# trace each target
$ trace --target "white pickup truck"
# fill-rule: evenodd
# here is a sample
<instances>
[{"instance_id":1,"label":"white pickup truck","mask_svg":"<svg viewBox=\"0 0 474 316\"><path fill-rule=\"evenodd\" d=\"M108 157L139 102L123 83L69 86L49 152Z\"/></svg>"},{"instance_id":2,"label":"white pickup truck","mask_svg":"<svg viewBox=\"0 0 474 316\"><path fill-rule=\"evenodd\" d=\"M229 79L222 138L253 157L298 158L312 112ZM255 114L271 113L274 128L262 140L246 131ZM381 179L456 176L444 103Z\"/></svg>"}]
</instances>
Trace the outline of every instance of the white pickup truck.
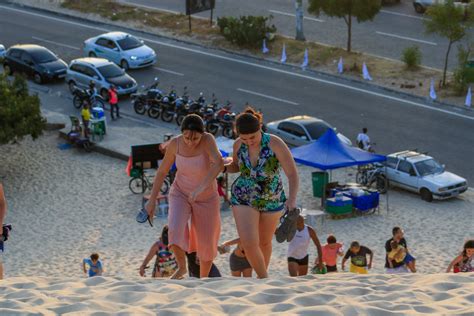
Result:
<instances>
[{"instance_id":1,"label":"white pickup truck","mask_svg":"<svg viewBox=\"0 0 474 316\"><path fill-rule=\"evenodd\" d=\"M385 163L387 176L390 185L399 187L420 194L423 200L430 202L434 199L447 199L458 195L464 192L469 188L466 179L444 170L444 166L440 164L430 156L413 151L403 151L388 155Z\"/></svg>"}]
</instances>

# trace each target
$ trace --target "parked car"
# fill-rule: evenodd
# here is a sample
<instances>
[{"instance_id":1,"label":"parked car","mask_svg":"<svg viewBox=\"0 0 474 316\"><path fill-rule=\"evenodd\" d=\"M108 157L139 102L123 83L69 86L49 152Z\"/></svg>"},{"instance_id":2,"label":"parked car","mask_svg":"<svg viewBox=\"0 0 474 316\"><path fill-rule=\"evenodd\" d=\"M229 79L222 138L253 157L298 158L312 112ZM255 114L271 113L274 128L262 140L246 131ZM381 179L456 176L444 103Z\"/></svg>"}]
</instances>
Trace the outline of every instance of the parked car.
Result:
<instances>
[{"instance_id":1,"label":"parked car","mask_svg":"<svg viewBox=\"0 0 474 316\"><path fill-rule=\"evenodd\" d=\"M78 59L72 60L67 71L66 78L70 91L73 92L76 88L87 89L91 81L93 81L97 90L104 99L108 100L108 90L112 84L116 86L118 95L124 95L136 92L137 90L137 82L122 69L113 63L103 58L80 58Z\"/></svg>"},{"instance_id":2,"label":"parked car","mask_svg":"<svg viewBox=\"0 0 474 316\"><path fill-rule=\"evenodd\" d=\"M389 184L395 186L420 194L423 200L430 202L434 199L447 199L458 195L464 192L469 188L466 179L449 172L445 171L444 166L440 164L430 156L413 151L402 151L387 156L386 167L386 171Z\"/></svg>"},{"instance_id":3,"label":"parked car","mask_svg":"<svg viewBox=\"0 0 474 316\"><path fill-rule=\"evenodd\" d=\"M157 57L155 51L151 48L145 45L143 41L129 34L122 32L109 32L86 40L84 43L84 55L91 57L99 57L107 59L119 65L126 70L130 68L138 68L150 66L156 63Z\"/></svg>"},{"instance_id":4,"label":"parked car","mask_svg":"<svg viewBox=\"0 0 474 316\"><path fill-rule=\"evenodd\" d=\"M446 0L414 0L413 3L416 12L421 14L422 13L426 12L427 8L431 6L439 4L443 4L446 3ZM463 9L463 10L467 17L467 11L471 1L469 0L455 0L454 3L455 6Z\"/></svg>"},{"instance_id":5,"label":"parked car","mask_svg":"<svg viewBox=\"0 0 474 316\"><path fill-rule=\"evenodd\" d=\"M266 125L268 132L279 136L288 144L292 146L301 146L317 140L330 128L334 128L330 124L320 119L309 116L295 116L280 120L271 122ZM340 133L337 133L338 138L343 142L349 145L352 145L352 141Z\"/></svg>"},{"instance_id":6,"label":"parked car","mask_svg":"<svg viewBox=\"0 0 474 316\"><path fill-rule=\"evenodd\" d=\"M6 51L5 46L1 44L0 45L0 58L4 59L3 58L5 57Z\"/></svg>"},{"instance_id":7,"label":"parked car","mask_svg":"<svg viewBox=\"0 0 474 316\"><path fill-rule=\"evenodd\" d=\"M36 83L40 84L48 80L61 79L66 76L67 64L55 54L46 48L41 46L29 44L23 45L14 45L7 50L3 63L4 71L6 74L10 75L16 72L25 74L28 76L33 78Z\"/></svg>"}]
</instances>

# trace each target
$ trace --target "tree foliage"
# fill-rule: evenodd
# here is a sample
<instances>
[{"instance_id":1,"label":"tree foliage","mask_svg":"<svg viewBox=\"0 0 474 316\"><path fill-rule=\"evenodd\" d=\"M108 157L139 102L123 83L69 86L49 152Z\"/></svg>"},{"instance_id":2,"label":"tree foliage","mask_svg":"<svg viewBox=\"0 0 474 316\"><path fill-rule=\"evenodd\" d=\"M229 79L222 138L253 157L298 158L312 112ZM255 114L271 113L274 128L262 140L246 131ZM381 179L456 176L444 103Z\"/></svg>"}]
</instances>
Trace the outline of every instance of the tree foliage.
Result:
<instances>
[{"instance_id":1,"label":"tree foliage","mask_svg":"<svg viewBox=\"0 0 474 316\"><path fill-rule=\"evenodd\" d=\"M474 5L470 6L469 10L472 14L466 15L464 8L455 6L453 0L448 0L443 4L439 4L429 7L426 14L431 18L424 20L425 27L427 34L437 34L448 39L449 43L445 58L442 84L446 85L446 75L450 50L451 50L452 44L459 41L466 36L468 29L472 27L474 20L473 16L474 12Z\"/></svg>"},{"instance_id":2,"label":"tree foliage","mask_svg":"<svg viewBox=\"0 0 474 316\"><path fill-rule=\"evenodd\" d=\"M351 52L352 17L356 18L358 23L364 22L369 20L373 20L374 16L381 10L381 0L309 0L308 13L319 16L322 12L328 16L333 17L343 18L348 28L347 51Z\"/></svg>"},{"instance_id":3,"label":"tree foliage","mask_svg":"<svg viewBox=\"0 0 474 316\"><path fill-rule=\"evenodd\" d=\"M20 141L24 136L31 135L34 140L42 134L46 121L41 115L40 108L40 101L38 96L29 94L27 83L23 77L16 77L12 82L4 75L0 75L0 144L5 144L16 141Z\"/></svg>"},{"instance_id":4,"label":"tree foliage","mask_svg":"<svg viewBox=\"0 0 474 316\"><path fill-rule=\"evenodd\" d=\"M260 16L240 16L239 18L231 17L221 17L217 19L217 23L220 29L221 34L229 41L242 47L258 48L262 43L263 39L267 37L269 33L276 33L276 28L273 24L270 27L269 23L273 16L268 17Z\"/></svg>"}]
</instances>

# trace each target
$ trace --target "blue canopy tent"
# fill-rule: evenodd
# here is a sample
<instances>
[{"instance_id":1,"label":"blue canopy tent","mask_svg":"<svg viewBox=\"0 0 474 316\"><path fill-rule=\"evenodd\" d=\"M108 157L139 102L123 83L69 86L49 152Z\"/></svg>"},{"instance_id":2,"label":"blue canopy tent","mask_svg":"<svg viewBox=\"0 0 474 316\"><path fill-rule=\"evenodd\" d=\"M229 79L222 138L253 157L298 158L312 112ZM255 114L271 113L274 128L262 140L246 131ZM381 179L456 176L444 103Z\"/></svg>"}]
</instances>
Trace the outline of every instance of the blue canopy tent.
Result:
<instances>
[{"instance_id":1,"label":"blue canopy tent","mask_svg":"<svg viewBox=\"0 0 474 316\"><path fill-rule=\"evenodd\" d=\"M358 165L363 165L378 162L382 162L386 160L385 156L375 154L353 147L342 142L337 136L333 129L328 129L324 135L316 141L309 144L291 149L292 154L296 162L323 170L329 170ZM387 210L388 208L388 193L387 195Z\"/></svg>"}]
</instances>

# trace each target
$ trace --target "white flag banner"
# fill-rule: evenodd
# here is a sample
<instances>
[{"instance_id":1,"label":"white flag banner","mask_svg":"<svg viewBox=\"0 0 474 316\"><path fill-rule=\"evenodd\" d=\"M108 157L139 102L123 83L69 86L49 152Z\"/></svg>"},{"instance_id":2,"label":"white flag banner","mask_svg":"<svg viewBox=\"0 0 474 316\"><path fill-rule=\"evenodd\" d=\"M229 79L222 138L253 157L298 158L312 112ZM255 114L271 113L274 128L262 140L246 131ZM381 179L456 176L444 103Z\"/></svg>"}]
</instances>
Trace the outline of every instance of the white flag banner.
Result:
<instances>
[{"instance_id":1,"label":"white flag banner","mask_svg":"<svg viewBox=\"0 0 474 316\"><path fill-rule=\"evenodd\" d=\"M308 49L306 48L305 50L303 63L302 63L301 67L304 69L307 68L308 64L309 64Z\"/></svg>"},{"instance_id":2,"label":"white flag banner","mask_svg":"<svg viewBox=\"0 0 474 316\"><path fill-rule=\"evenodd\" d=\"M266 39L263 39L263 43L262 52L263 54L267 54L269 52L269 48L268 50L266 43Z\"/></svg>"},{"instance_id":3,"label":"white flag banner","mask_svg":"<svg viewBox=\"0 0 474 316\"><path fill-rule=\"evenodd\" d=\"M430 89L430 97L432 100L436 100L437 98L436 92L434 86L434 80L431 80Z\"/></svg>"},{"instance_id":4,"label":"white flag banner","mask_svg":"<svg viewBox=\"0 0 474 316\"><path fill-rule=\"evenodd\" d=\"M344 70L343 60L341 56L340 59L338 63L338 67L337 69L339 74L342 74Z\"/></svg>"},{"instance_id":5,"label":"white flag banner","mask_svg":"<svg viewBox=\"0 0 474 316\"><path fill-rule=\"evenodd\" d=\"M286 48L284 43L283 45L281 58L280 62L281 60L281 63L286 63L287 57L286 52Z\"/></svg>"},{"instance_id":6,"label":"white flag banner","mask_svg":"<svg viewBox=\"0 0 474 316\"><path fill-rule=\"evenodd\" d=\"M469 87L468 90L465 101L465 106L469 107L470 109L472 102L472 96L471 87Z\"/></svg>"},{"instance_id":7,"label":"white flag banner","mask_svg":"<svg viewBox=\"0 0 474 316\"><path fill-rule=\"evenodd\" d=\"M367 80L371 81L372 79L372 78L369 73L368 69L365 62L363 64L362 70L362 74L364 79Z\"/></svg>"}]
</instances>

